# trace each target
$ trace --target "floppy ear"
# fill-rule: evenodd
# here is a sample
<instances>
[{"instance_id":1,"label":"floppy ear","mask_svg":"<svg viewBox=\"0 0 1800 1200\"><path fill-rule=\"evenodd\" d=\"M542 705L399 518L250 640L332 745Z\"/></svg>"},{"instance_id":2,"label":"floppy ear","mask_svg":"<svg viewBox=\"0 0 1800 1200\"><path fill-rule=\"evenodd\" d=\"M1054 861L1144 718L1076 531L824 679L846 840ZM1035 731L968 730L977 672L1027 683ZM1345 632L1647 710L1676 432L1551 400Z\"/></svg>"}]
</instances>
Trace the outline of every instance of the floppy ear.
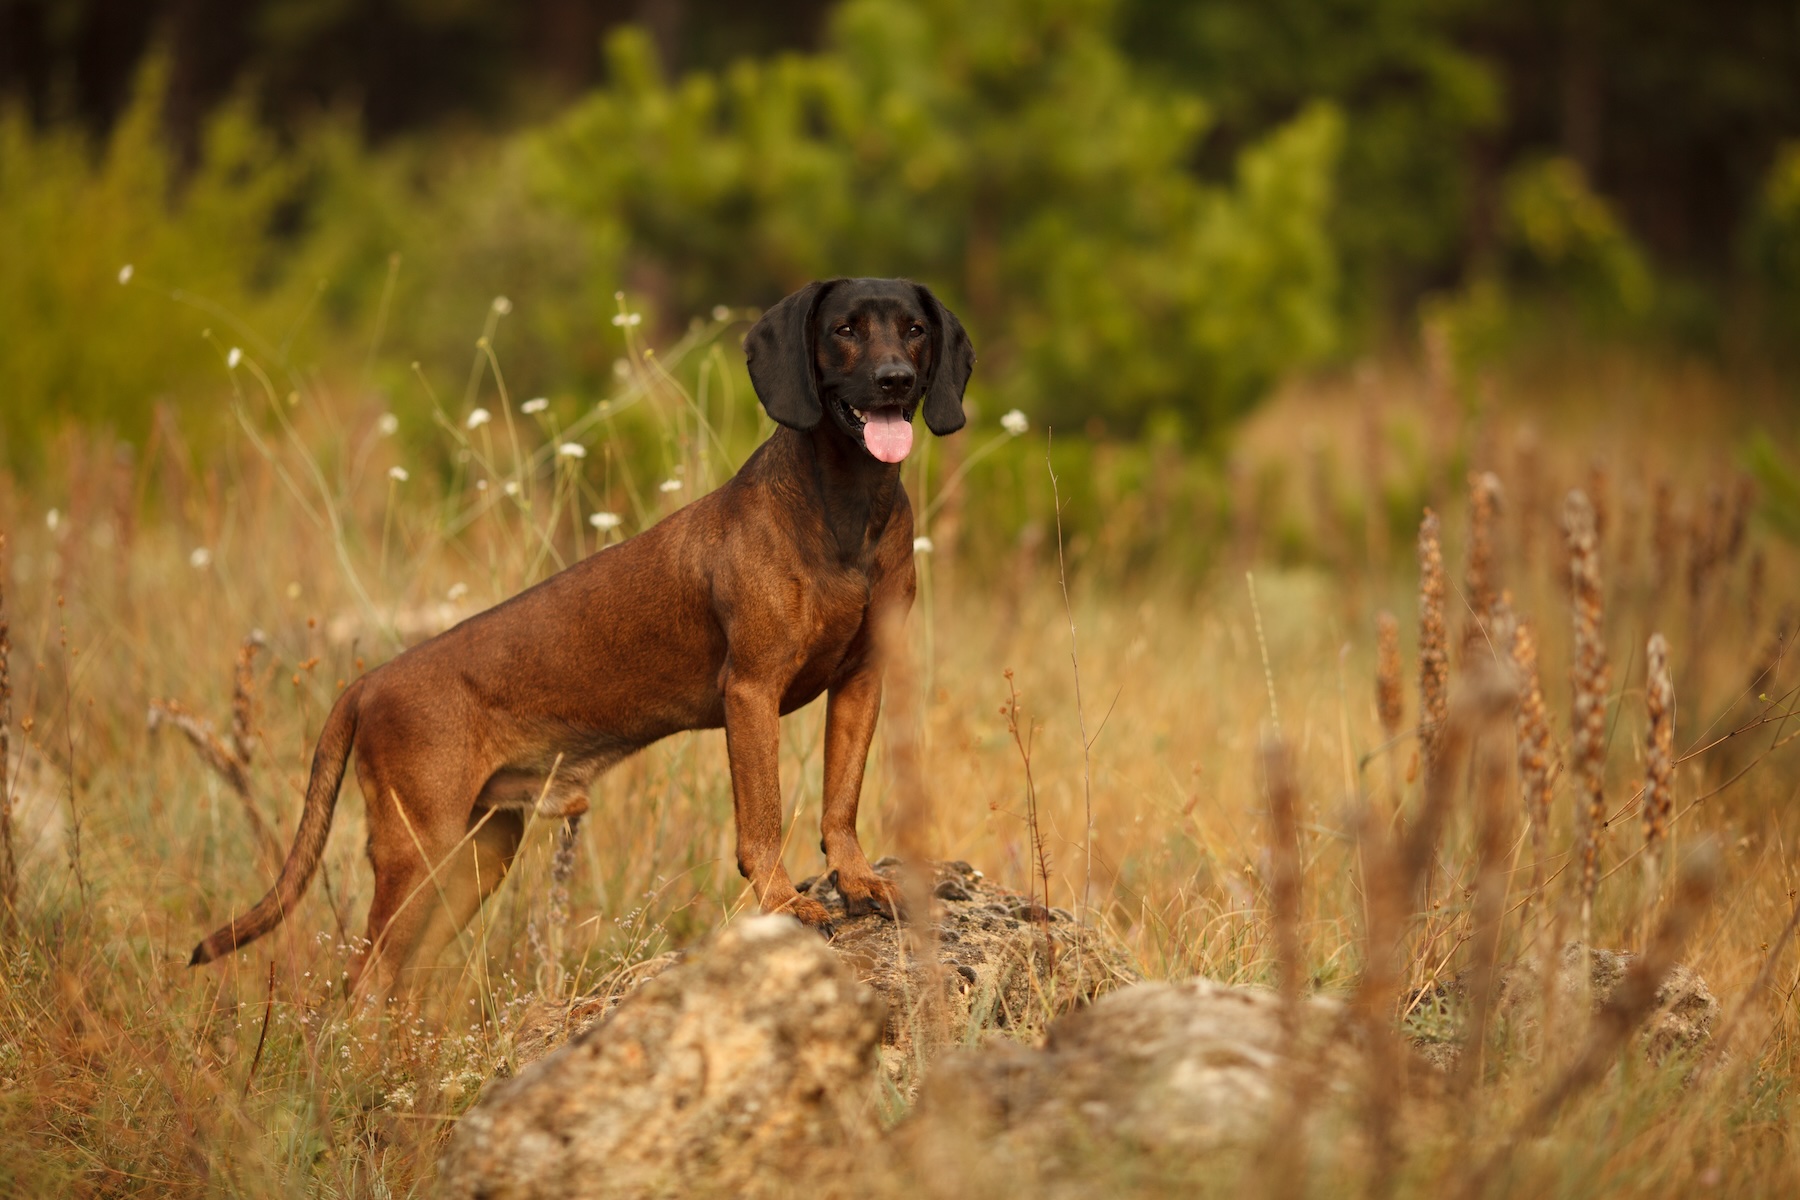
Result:
<instances>
[{"instance_id":1,"label":"floppy ear","mask_svg":"<svg viewBox=\"0 0 1800 1200\"><path fill-rule=\"evenodd\" d=\"M943 436L956 432L964 425L963 394L975 361L972 345L958 318L939 302L931 291L923 285L915 285L930 320L934 342L932 373L925 386L922 409L926 426L936 435Z\"/></svg>"},{"instance_id":2,"label":"floppy ear","mask_svg":"<svg viewBox=\"0 0 1800 1200\"><path fill-rule=\"evenodd\" d=\"M781 424L804 432L815 428L823 414L814 371L814 319L821 299L836 280L810 283L767 310L746 334L743 344L752 385L769 416Z\"/></svg>"}]
</instances>

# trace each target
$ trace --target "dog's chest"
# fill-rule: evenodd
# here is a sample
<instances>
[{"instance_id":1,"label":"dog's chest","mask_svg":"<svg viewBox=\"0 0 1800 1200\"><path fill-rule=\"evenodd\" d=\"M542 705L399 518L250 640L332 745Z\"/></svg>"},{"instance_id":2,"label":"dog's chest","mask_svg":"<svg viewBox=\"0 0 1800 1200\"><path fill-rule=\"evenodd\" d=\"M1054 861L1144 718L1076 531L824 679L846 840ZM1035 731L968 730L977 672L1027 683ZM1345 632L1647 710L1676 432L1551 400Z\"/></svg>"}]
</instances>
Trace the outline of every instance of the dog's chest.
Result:
<instances>
[{"instance_id":1,"label":"dog's chest","mask_svg":"<svg viewBox=\"0 0 1800 1200\"><path fill-rule=\"evenodd\" d=\"M859 656L866 641L865 628L870 608L871 584L867 575L857 571L838 571L817 581L805 609L803 635L799 642L803 652L792 690L807 693L809 699L828 686L843 669Z\"/></svg>"}]
</instances>

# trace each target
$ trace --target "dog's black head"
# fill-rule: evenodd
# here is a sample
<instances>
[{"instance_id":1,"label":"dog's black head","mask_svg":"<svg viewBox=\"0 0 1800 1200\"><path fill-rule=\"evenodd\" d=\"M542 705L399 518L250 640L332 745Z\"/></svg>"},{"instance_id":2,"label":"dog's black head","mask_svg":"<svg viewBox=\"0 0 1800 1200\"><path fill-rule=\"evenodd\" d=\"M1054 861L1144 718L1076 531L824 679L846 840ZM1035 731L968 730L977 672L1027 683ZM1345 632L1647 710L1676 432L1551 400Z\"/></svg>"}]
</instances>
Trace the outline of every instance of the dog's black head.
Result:
<instances>
[{"instance_id":1,"label":"dog's black head","mask_svg":"<svg viewBox=\"0 0 1800 1200\"><path fill-rule=\"evenodd\" d=\"M801 432L814 429L828 412L835 426L882 462L898 463L911 447L911 418L922 403L925 424L940 437L963 426L962 396L975 360L971 344L959 321L924 286L897 279L840 279L809 284L768 310L745 337L744 345L753 386L771 418Z\"/></svg>"}]
</instances>

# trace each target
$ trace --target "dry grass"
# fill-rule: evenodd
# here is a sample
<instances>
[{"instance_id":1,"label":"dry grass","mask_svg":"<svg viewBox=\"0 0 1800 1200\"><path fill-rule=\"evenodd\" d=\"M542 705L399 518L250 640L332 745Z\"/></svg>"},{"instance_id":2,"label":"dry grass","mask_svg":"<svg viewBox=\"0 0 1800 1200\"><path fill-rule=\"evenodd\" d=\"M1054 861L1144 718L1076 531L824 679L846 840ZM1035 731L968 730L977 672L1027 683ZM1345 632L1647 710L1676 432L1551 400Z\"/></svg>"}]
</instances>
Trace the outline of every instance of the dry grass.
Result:
<instances>
[{"instance_id":1,"label":"dry grass","mask_svg":"<svg viewBox=\"0 0 1800 1200\"><path fill-rule=\"evenodd\" d=\"M1652 1195L1703 1188L1770 1197L1800 1190L1793 1104L1796 962L1782 957L1795 883L1796 668L1763 615L1800 588L1794 552L1707 497L1739 495L1728 457L1742 407L1707 406L1708 378L1671 373L1571 416L1502 405L1463 425L1435 382L1417 404L1402 372L1357 389L1389 397L1372 416L1341 389L1295 393L1244 434L1246 461L1280 462L1298 420L1372 460L1231 522L1255 569L1256 612L1236 572L1199 585L1156 570L1104 579L1127 529L1069 544L1067 609L1054 546L1040 534L999 570L924 556L903 733L884 722L868 774L862 838L873 855L907 843L973 862L1008 884L1111 927L1155 977L1189 976L1354 994L1377 1065L1342 1160L1281 1184L1319 1194ZM751 904L735 868L723 736L673 737L606 776L575 842L563 925L556 827L533 827L516 869L444 968L431 1014L351 1021L332 997L368 898L360 799L347 786L320 880L280 932L208 970L184 966L193 940L268 884L256 820L290 837L315 732L339 686L433 626L493 602L609 537L587 515L627 511L626 533L716 482L753 439L748 399L684 395L640 362L643 403L668 430L664 462L615 460L591 430L587 460L553 456L561 437L477 380L494 422L465 432L460 411L441 435L469 456L440 477L379 435L372 405L308 386L292 406L246 393L245 443L205 468L171 434L123 465L103 442L73 440L41 483L1 481L14 721L7 789L21 880L0 970L0 1194L426 1195L444 1128L508 1051L510 1019L542 986L587 991L629 978L635 965L702 936ZM1552 937L1587 891L1578 821L1595 794L1606 803L1593 838L1593 940L1611 946L1648 929L1648 972L1678 944L1731 1010L1733 1052L1702 1078L1678 1062L1654 1068L1621 1047L1644 1002L1640 987L1595 1021L1532 1040L1494 1021L1482 978ZM1377 637L1376 612L1412 609L1413 565L1368 561L1391 542L1384 488L1457 505L1468 470L1492 471L1508 500L1478 517L1476 559L1430 522L1436 598L1423 708L1440 741L1428 759L1399 719L1397 654L1418 669L1418 628ZM1616 668L1582 725L1601 734L1577 751L1562 688L1571 666L1569 578L1556 530L1560 496L1592 481L1596 452L1608 454L1601 649ZM1452 1100L1403 1090L1396 1003L1475 966L1480 1010L1460 1033L1476 1051ZM1641 649L1659 631L1676 666L1670 789L1653 814L1672 899L1655 915L1637 869L1648 731ZM783 723L790 871L815 874L822 711L817 704ZM1520 756L1509 708L1459 732L1454 697L1480 672L1512 675L1514 659L1546 680ZM1335 530L1382 530L1296 563L1257 551L1324 493ZM146 726L150 704L183 696L201 753ZM1446 582L1459 577L1513 605L1519 634ZM1716 848L1709 875L1675 870L1704 839ZM1067 647L1074 619L1087 703L1079 710ZM944 511L967 527L982 521L978 494ZM1578 788L1565 769L1594 755L1597 782ZM1449 668L1450 625L1470 630L1459 668ZM1145 1191L1185 1186L1117 1165ZM1542 381L1523 376L1494 394L1542 395ZM1230 1192L1238 1177L1224 1167L1199 1190ZM190 714L232 714L224 738ZM1262 753L1273 702L1283 740ZM1605 398L1618 376L1579 383Z\"/></svg>"}]
</instances>

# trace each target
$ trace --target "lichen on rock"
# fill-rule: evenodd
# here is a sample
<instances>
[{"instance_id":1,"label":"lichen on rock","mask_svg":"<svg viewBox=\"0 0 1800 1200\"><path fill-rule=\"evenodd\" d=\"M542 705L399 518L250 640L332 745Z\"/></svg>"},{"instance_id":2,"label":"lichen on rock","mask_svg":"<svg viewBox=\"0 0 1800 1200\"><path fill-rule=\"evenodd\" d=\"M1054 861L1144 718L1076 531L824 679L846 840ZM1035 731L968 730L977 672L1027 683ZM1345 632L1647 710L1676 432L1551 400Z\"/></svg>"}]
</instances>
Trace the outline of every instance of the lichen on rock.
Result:
<instances>
[{"instance_id":1,"label":"lichen on rock","mask_svg":"<svg viewBox=\"0 0 1800 1200\"><path fill-rule=\"evenodd\" d=\"M1101 928L1080 923L1066 910L1051 908L998 885L964 861L931 864L932 906L929 925L918 929L874 914L843 916L843 904L829 875L801 880L800 891L825 904L838 918L829 946L887 1005L882 1034L882 1062L889 1079L899 1079L901 1068L921 1048L914 1043L921 1007L928 996L942 996L940 1037L962 1042L972 1031L996 1029L1016 1038L1036 1036L1052 1019L1140 978L1128 950ZM532 1004L513 1028L513 1069L523 1067L610 1013L635 986L682 960L680 955L664 955L607 981L604 987L571 1000L542 999ZM878 874L899 880L902 864L889 857L874 864ZM929 967L914 946L933 946L935 963Z\"/></svg>"},{"instance_id":2,"label":"lichen on rock","mask_svg":"<svg viewBox=\"0 0 1800 1200\"><path fill-rule=\"evenodd\" d=\"M738 921L703 948L640 987L597 1022L512 1078L495 1082L456 1125L440 1173L440 1194L472 1200L794 1194L804 1170L828 1173L872 1136L870 1079L882 1021L882 1003L813 932L784 916Z\"/></svg>"}]
</instances>

